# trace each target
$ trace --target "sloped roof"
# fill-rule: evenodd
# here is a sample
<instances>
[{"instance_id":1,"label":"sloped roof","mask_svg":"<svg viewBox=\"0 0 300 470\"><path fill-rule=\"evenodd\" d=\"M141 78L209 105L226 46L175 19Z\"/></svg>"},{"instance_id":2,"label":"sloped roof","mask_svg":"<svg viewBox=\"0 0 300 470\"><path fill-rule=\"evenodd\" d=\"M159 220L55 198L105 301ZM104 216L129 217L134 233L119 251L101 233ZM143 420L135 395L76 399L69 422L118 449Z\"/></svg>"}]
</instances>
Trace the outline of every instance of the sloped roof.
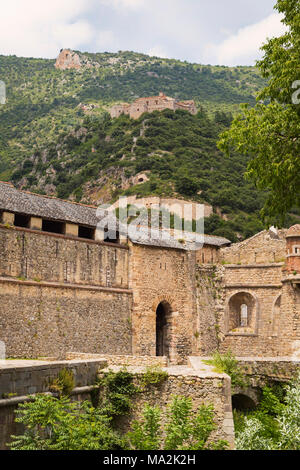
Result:
<instances>
[{"instance_id":1,"label":"sloped roof","mask_svg":"<svg viewBox=\"0 0 300 470\"><path fill-rule=\"evenodd\" d=\"M85 225L90 226L96 226L99 219L96 216L96 207L79 204L66 201L60 199L36 194L25 191L18 190L11 185L7 183L0 182L0 210L4 210L48 219Z\"/></svg>"},{"instance_id":2,"label":"sloped roof","mask_svg":"<svg viewBox=\"0 0 300 470\"><path fill-rule=\"evenodd\" d=\"M63 200L53 197L35 194L30 192L19 190L9 183L0 182L0 210L23 214L63 222L68 222L92 227L96 227L100 220L109 216L111 220L116 221L116 226L121 233L127 233L127 227L119 223L112 213L105 212L101 215L97 214L97 207L72 202ZM134 230L131 235L129 230L129 237L135 243L145 245L187 250L193 249L195 242L193 233L185 234L185 243L179 241L174 237L170 236L170 233L165 230L150 230L146 227L141 227L137 230ZM220 247L231 243L228 239L221 237L206 235L200 238L200 243L203 244Z\"/></svg>"},{"instance_id":3,"label":"sloped roof","mask_svg":"<svg viewBox=\"0 0 300 470\"><path fill-rule=\"evenodd\" d=\"M171 235L170 231L166 230L150 229L148 227L142 226L133 231L134 225L131 226L132 234L129 228L129 237L133 243L141 245L153 246L185 250L189 251L190 250L201 249L203 245L207 245L219 247L231 244L231 241L225 238L221 237L197 234L186 232L183 235L184 239L181 240ZM122 228L120 227L120 232L122 232Z\"/></svg>"}]
</instances>

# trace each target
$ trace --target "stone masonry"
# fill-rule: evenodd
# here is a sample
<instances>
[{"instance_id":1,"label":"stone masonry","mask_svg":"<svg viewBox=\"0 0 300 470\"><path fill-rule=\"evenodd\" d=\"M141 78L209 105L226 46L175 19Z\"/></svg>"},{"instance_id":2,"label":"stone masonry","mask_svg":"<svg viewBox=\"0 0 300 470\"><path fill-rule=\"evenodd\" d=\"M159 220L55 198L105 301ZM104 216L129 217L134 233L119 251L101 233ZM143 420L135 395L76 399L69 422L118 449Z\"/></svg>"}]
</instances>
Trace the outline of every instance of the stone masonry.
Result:
<instances>
[{"instance_id":1,"label":"stone masonry","mask_svg":"<svg viewBox=\"0 0 300 470\"><path fill-rule=\"evenodd\" d=\"M130 104L118 104L113 106L110 110L110 114L112 118L116 118L123 114L128 115L133 119L138 119L144 112L150 113L154 111L161 111L165 109L169 109L175 111L180 109L187 111L192 114L196 114L197 112L194 100L180 101L175 99L167 96L162 92L157 96L145 97L137 99L137 100Z\"/></svg>"}]
</instances>

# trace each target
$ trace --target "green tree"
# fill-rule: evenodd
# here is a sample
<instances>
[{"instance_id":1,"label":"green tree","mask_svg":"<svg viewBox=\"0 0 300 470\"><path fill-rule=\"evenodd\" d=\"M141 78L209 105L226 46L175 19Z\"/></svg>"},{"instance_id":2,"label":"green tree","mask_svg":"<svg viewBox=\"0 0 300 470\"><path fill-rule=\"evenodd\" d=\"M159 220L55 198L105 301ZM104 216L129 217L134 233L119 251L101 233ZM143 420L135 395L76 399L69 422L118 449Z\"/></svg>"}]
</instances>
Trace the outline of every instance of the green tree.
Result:
<instances>
[{"instance_id":1,"label":"green tree","mask_svg":"<svg viewBox=\"0 0 300 470\"><path fill-rule=\"evenodd\" d=\"M263 391L263 396L261 404L256 411L250 413L243 418L238 417L238 427L236 435L236 445L239 450L300 450L300 373L291 384L284 387L285 391L285 395L283 399L276 394L276 390L266 387Z\"/></svg>"},{"instance_id":2,"label":"green tree","mask_svg":"<svg viewBox=\"0 0 300 470\"><path fill-rule=\"evenodd\" d=\"M228 448L228 443L221 440L211 443L209 441L211 434L216 428L214 421L214 411L213 406L200 406L196 412L193 412L193 404L191 399L183 396L174 396L172 402L168 407L165 419L161 420L162 415L161 410L157 407L145 406L142 418L138 421L134 421L132 427L132 431L127 434L131 447L135 450L156 450L160 449L169 450L224 450ZM165 421L165 425L160 422Z\"/></svg>"},{"instance_id":3,"label":"green tree","mask_svg":"<svg viewBox=\"0 0 300 470\"><path fill-rule=\"evenodd\" d=\"M242 105L242 113L234 119L230 129L222 134L219 143L219 148L228 153L233 149L244 154L248 154L252 157L249 164L247 174L260 189L268 190L268 197L263 211L263 215L266 221L273 221L283 224L287 213L295 206L300 208L300 187L299 183L300 163L300 117L299 94L295 88L300 88L300 57L299 53L300 43L300 7L299 0L278 0L275 9L284 16L283 22L287 29L281 37L270 39L262 48L264 55L263 59L257 63L264 77L269 80L268 84L258 96L256 106L252 109L247 105Z\"/></svg>"},{"instance_id":4,"label":"green tree","mask_svg":"<svg viewBox=\"0 0 300 470\"><path fill-rule=\"evenodd\" d=\"M9 447L14 450L111 450L124 449L124 441L111 429L111 419L102 413L101 408L94 408L89 401L79 402L71 402L69 398L63 396L59 399L49 396L39 395L31 402L25 403L20 405L16 412L17 416L16 421L25 425L25 434L18 436L12 436L13 440Z\"/></svg>"}]
</instances>

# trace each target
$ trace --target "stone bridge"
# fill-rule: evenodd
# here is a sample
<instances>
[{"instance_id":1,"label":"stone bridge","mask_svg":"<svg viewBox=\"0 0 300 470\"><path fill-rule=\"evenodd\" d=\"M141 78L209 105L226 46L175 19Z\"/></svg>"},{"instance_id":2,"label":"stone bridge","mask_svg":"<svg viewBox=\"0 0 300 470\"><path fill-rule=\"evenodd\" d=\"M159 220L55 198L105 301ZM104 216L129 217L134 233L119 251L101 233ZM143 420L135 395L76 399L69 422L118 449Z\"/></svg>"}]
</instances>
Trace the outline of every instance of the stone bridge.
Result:
<instances>
[{"instance_id":1,"label":"stone bridge","mask_svg":"<svg viewBox=\"0 0 300 470\"><path fill-rule=\"evenodd\" d=\"M238 358L240 368L242 369L248 379L249 387L242 389L236 389L232 400L233 404L233 408L238 409L252 408L258 404L261 395L261 391L264 386L271 385L278 383L287 383L297 375L300 371L300 360L291 360L291 358L285 357L272 357L268 358L249 357L245 358Z\"/></svg>"},{"instance_id":2,"label":"stone bridge","mask_svg":"<svg viewBox=\"0 0 300 470\"><path fill-rule=\"evenodd\" d=\"M258 405L261 395L262 387L269 386L279 383L287 383L297 375L300 371L300 360L293 360L288 357L268 357L264 358L256 357L238 357L237 359L242 372L246 375L247 388L235 388L232 397L232 404L234 409L251 409ZM194 367L201 370L205 365L205 361L212 359L209 357L193 357L188 360L192 362Z\"/></svg>"}]
</instances>

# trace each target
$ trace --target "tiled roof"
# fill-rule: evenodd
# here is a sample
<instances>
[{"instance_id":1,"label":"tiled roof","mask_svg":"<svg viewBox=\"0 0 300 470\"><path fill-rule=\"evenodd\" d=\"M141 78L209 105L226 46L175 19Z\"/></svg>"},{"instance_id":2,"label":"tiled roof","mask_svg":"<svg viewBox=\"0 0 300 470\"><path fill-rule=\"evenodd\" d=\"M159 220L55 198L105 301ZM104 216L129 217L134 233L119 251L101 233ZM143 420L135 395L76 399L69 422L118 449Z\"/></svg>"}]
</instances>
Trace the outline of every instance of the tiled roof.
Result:
<instances>
[{"instance_id":1,"label":"tiled roof","mask_svg":"<svg viewBox=\"0 0 300 470\"><path fill-rule=\"evenodd\" d=\"M0 182L0 210L4 210L43 218L53 220L62 221L91 226L96 226L98 221L96 217L96 207L74 203L51 197L36 194L25 191L18 190L9 184Z\"/></svg>"},{"instance_id":2,"label":"tiled roof","mask_svg":"<svg viewBox=\"0 0 300 470\"><path fill-rule=\"evenodd\" d=\"M0 182L0 210L40 217L46 219L72 223L95 227L103 217L107 217L108 213L104 213L99 217L97 214L97 207L74 203L56 198L32 193L16 189L9 183ZM129 235L133 242L138 244L188 250L193 249L194 241L194 234L184 234L185 243L178 241L176 237L171 237L166 230L150 230L146 227L141 227L131 236ZM231 243L227 238L204 235L201 243L214 246L223 246ZM121 232L126 233L127 226L122 231L122 227L117 220L116 225ZM113 213L110 218L114 219Z\"/></svg>"},{"instance_id":3,"label":"tiled roof","mask_svg":"<svg viewBox=\"0 0 300 470\"><path fill-rule=\"evenodd\" d=\"M172 236L168 230L151 230L145 226L141 226L131 235L129 231L130 240L134 243L142 245L155 246L162 247L185 250L195 250L195 247L200 250L205 245L220 247L231 244L231 241L225 238L221 237L205 235L197 235L185 232L183 234L183 239L177 239L177 236ZM120 231L122 232L122 227Z\"/></svg>"}]
</instances>

